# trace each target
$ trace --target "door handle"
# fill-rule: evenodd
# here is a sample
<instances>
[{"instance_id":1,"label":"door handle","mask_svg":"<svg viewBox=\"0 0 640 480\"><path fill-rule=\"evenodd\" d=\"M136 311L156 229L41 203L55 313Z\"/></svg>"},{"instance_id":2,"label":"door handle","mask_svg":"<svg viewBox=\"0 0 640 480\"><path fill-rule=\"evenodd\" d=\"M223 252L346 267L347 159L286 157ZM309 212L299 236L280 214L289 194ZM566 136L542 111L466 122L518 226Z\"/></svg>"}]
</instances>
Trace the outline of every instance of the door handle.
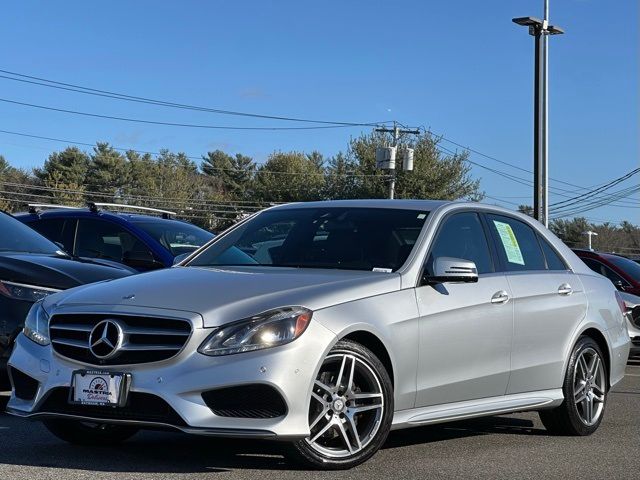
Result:
<instances>
[{"instance_id":1,"label":"door handle","mask_svg":"<svg viewBox=\"0 0 640 480\"><path fill-rule=\"evenodd\" d=\"M509 299L509 296L507 292L503 290L501 290L497 292L491 297L491 303L494 304L502 304L506 303Z\"/></svg>"},{"instance_id":2,"label":"door handle","mask_svg":"<svg viewBox=\"0 0 640 480\"><path fill-rule=\"evenodd\" d=\"M564 283L559 286L557 292L560 295L566 296L571 295L573 291L572 287L568 283Z\"/></svg>"}]
</instances>

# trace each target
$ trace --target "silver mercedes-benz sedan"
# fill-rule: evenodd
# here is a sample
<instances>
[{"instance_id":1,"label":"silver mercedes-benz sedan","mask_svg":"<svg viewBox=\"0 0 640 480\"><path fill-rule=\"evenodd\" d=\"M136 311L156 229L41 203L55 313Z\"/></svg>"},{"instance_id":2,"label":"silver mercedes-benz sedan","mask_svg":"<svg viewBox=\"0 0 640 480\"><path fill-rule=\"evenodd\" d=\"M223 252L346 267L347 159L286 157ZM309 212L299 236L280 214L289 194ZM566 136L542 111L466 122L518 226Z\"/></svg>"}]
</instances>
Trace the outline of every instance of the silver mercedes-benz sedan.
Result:
<instances>
[{"instance_id":1,"label":"silver mercedes-benz sedan","mask_svg":"<svg viewBox=\"0 0 640 480\"><path fill-rule=\"evenodd\" d=\"M355 200L283 205L260 212L223 233L174 268L81 287L47 297L31 309L9 362L13 389L7 410L14 415L41 420L57 436L72 443L103 444L123 441L142 428L170 428L193 434L285 440L294 456L312 467L332 469L353 467L378 451L391 429L525 410L536 410L551 434L590 435L603 419L609 389L623 377L630 346L621 300L610 281L594 273L549 231L527 216L482 204L402 200Z\"/></svg>"}]
</instances>

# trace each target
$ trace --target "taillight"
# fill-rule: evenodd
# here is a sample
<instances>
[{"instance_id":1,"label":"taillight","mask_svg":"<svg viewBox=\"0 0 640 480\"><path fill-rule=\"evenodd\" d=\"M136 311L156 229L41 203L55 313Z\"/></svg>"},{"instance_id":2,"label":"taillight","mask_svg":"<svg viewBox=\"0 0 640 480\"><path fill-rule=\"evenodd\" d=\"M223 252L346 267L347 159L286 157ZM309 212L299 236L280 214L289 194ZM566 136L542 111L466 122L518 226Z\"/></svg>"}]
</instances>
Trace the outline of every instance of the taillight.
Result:
<instances>
[{"instance_id":1,"label":"taillight","mask_svg":"<svg viewBox=\"0 0 640 480\"><path fill-rule=\"evenodd\" d=\"M623 299L618 291L615 291L616 300L623 315L626 315L630 310L627 306Z\"/></svg>"}]
</instances>

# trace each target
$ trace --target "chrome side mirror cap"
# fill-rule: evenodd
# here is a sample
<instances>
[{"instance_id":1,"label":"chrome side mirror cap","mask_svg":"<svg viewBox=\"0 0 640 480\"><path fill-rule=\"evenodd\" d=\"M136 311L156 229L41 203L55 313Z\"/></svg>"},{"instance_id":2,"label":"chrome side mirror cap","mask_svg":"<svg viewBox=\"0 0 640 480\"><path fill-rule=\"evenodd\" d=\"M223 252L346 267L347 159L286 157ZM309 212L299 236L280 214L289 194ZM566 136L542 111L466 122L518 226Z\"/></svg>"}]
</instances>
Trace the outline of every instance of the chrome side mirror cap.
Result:
<instances>
[{"instance_id":1,"label":"chrome side mirror cap","mask_svg":"<svg viewBox=\"0 0 640 480\"><path fill-rule=\"evenodd\" d=\"M439 257L434 260L433 269L433 274L425 273L424 281L429 284L446 283L474 283L478 281L478 274L476 264L472 261L449 257Z\"/></svg>"}]
</instances>

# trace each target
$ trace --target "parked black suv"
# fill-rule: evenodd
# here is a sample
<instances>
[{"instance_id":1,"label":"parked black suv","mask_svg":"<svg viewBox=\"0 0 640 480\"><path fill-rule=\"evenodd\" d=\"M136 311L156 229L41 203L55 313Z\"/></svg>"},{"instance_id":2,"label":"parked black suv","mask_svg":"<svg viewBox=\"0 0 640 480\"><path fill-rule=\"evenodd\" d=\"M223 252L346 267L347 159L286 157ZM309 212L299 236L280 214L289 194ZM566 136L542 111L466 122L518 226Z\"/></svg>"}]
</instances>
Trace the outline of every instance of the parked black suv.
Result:
<instances>
[{"instance_id":1,"label":"parked black suv","mask_svg":"<svg viewBox=\"0 0 640 480\"><path fill-rule=\"evenodd\" d=\"M127 276L136 273L133 269L114 262L80 260L62 251L60 247L45 238L7 213L0 211L0 383L6 384L6 363L10 355L13 343L32 304L50 294L55 292L84 284Z\"/></svg>"}]
</instances>

